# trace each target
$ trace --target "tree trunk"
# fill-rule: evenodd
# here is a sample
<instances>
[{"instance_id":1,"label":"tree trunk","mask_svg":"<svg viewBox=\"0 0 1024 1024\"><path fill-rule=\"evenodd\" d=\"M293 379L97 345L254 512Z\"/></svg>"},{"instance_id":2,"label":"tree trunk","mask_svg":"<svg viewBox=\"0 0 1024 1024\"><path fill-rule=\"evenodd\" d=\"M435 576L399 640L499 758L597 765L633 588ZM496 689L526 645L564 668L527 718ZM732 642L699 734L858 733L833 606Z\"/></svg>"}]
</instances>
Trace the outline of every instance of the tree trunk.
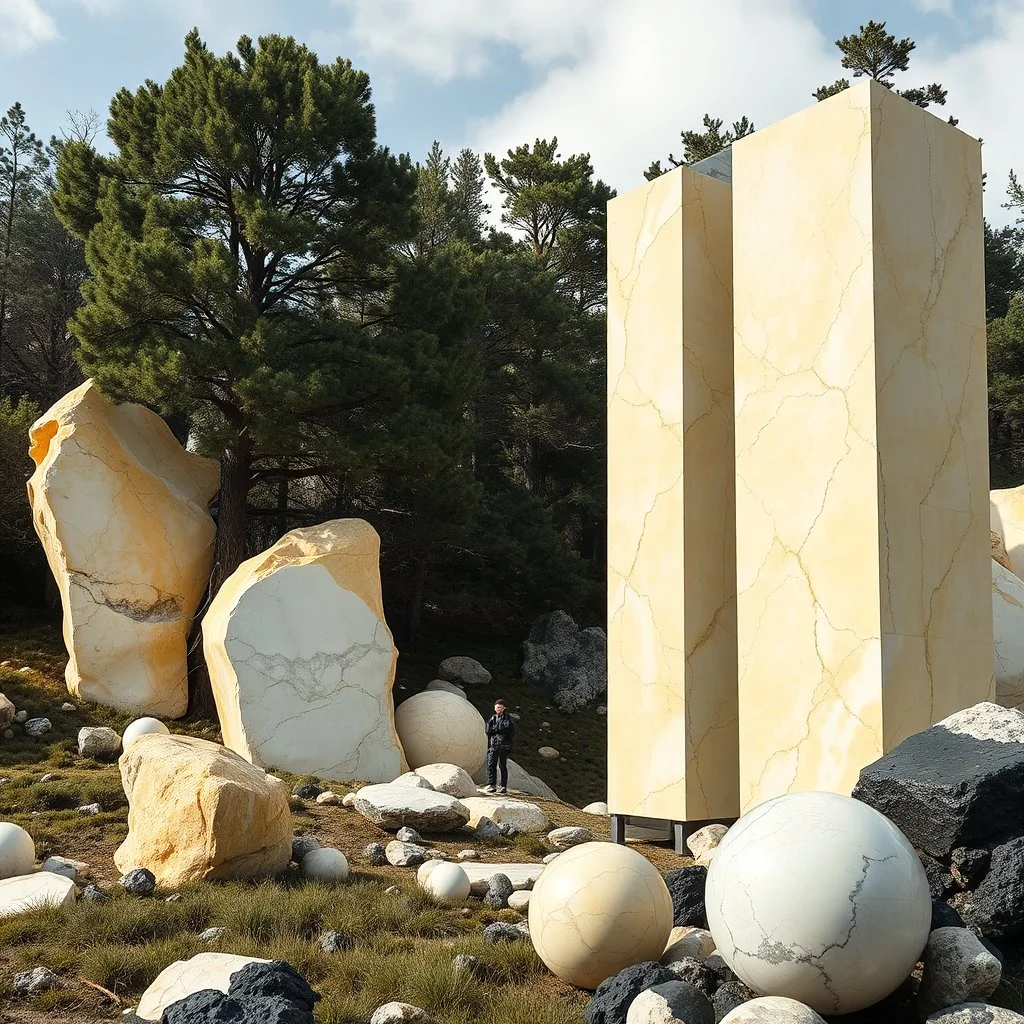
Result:
<instances>
[{"instance_id":1,"label":"tree trunk","mask_svg":"<svg viewBox=\"0 0 1024 1024\"><path fill-rule=\"evenodd\" d=\"M415 642L420 626L423 607L427 562L425 558L418 558L413 560L412 588L406 603L405 628L405 638L410 645Z\"/></svg>"},{"instance_id":2,"label":"tree trunk","mask_svg":"<svg viewBox=\"0 0 1024 1024\"><path fill-rule=\"evenodd\" d=\"M289 498L289 482L287 477L283 477L278 481L276 507L278 514L276 518L276 531L278 539L288 532L289 526L287 514ZM286 457L281 460L281 469L287 470L290 462Z\"/></svg>"},{"instance_id":3,"label":"tree trunk","mask_svg":"<svg viewBox=\"0 0 1024 1024\"><path fill-rule=\"evenodd\" d=\"M221 484L218 503L217 528L214 550L213 566L205 600L195 619L189 644L189 714L216 720L216 709L209 676L203 656L201 636L201 618L224 582L244 560L246 553L246 513L249 482L250 453L246 442L241 442L224 450L221 460Z\"/></svg>"}]
</instances>

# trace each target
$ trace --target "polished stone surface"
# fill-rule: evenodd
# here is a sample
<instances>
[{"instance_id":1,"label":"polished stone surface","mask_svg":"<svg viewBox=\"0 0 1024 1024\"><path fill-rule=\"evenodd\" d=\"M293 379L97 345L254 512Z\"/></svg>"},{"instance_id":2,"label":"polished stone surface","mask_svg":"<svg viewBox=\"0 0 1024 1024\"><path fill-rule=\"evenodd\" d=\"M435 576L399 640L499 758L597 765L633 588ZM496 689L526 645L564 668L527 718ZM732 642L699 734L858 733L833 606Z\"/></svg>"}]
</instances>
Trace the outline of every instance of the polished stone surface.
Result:
<instances>
[{"instance_id":1,"label":"polished stone surface","mask_svg":"<svg viewBox=\"0 0 1024 1024\"><path fill-rule=\"evenodd\" d=\"M31 835L23 827L11 822L0 822L0 879L29 874L34 870L35 858L35 846Z\"/></svg>"},{"instance_id":2,"label":"polished stone surface","mask_svg":"<svg viewBox=\"0 0 1024 1024\"><path fill-rule=\"evenodd\" d=\"M421 766L439 763L455 764L472 776L485 762L487 747L484 719L470 702L453 694L441 691L423 691L403 701L395 711L395 725L410 768L414 771Z\"/></svg>"},{"instance_id":3,"label":"polished stone surface","mask_svg":"<svg viewBox=\"0 0 1024 1024\"><path fill-rule=\"evenodd\" d=\"M1009 560L1009 566L1016 575L1024 578L1024 486L1013 488L995 489L990 492L990 521L991 531L997 534L1004 544Z\"/></svg>"},{"instance_id":4,"label":"polished stone surface","mask_svg":"<svg viewBox=\"0 0 1024 1024\"><path fill-rule=\"evenodd\" d=\"M995 664L995 691L996 702L1003 706L1017 708L1024 704L1024 581L992 559L992 598Z\"/></svg>"},{"instance_id":5,"label":"polished stone surface","mask_svg":"<svg viewBox=\"0 0 1024 1024\"><path fill-rule=\"evenodd\" d=\"M608 843L593 843L574 847L545 868L533 888L528 910L530 935L538 955L557 977L578 987L592 990L627 966L660 959L672 927L672 903L665 882L655 867L642 855L626 847Z\"/></svg>"},{"instance_id":6,"label":"polished stone surface","mask_svg":"<svg viewBox=\"0 0 1024 1024\"><path fill-rule=\"evenodd\" d=\"M422 887L433 895L436 899L450 902L463 901L469 897L471 887L469 878L461 865L437 860L436 867L427 872L421 883Z\"/></svg>"},{"instance_id":7,"label":"polished stone surface","mask_svg":"<svg viewBox=\"0 0 1024 1024\"><path fill-rule=\"evenodd\" d=\"M384 617L379 569L380 539L371 525L360 519L342 519L292 531L259 555L242 563L223 585L203 619L203 645L226 745L256 765L280 768L293 774L313 774L326 779L389 782L407 768L395 727L392 694L398 652Z\"/></svg>"},{"instance_id":8,"label":"polished stone surface","mask_svg":"<svg viewBox=\"0 0 1024 1024\"><path fill-rule=\"evenodd\" d=\"M784 792L820 789L849 794L860 769L913 733L994 693L989 569L987 410L981 166L979 142L870 80L733 144L737 561L741 808L745 810Z\"/></svg>"},{"instance_id":9,"label":"polished stone surface","mask_svg":"<svg viewBox=\"0 0 1024 1024\"><path fill-rule=\"evenodd\" d=\"M872 1005L893 992L910 975L928 939L932 909L928 882L916 852L896 826L865 803L832 793L800 792L770 800L744 815L725 835L708 870L705 898L709 925L719 954L746 985L760 993L797 999L822 1014L849 1013Z\"/></svg>"},{"instance_id":10,"label":"polished stone surface","mask_svg":"<svg viewBox=\"0 0 1024 1024\"><path fill-rule=\"evenodd\" d=\"M31 874L21 875L0 879L0 919L12 916L47 905L60 906L73 903L78 892L73 880L49 871L40 871Z\"/></svg>"},{"instance_id":11,"label":"polished stone surface","mask_svg":"<svg viewBox=\"0 0 1024 1024\"><path fill-rule=\"evenodd\" d=\"M608 806L613 813L693 820L738 814L733 472L731 188L725 183L681 167L611 201L608 206Z\"/></svg>"},{"instance_id":12,"label":"polished stone surface","mask_svg":"<svg viewBox=\"0 0 1024 1024\"><path fill-rule=\"evenodd\" d=\"M37 467L27 485L33 520L61 596L64 641L70 657L64 674L69 691L77 697L124 710L178 718L187 710L186 641L195 611L205 590L212 562L215 526L207 506L219 488L219 464L185 451L159 416L137 404L112 405L89 380L56 402L30 429L30 454Z\"/></svg>"}]
</instances>

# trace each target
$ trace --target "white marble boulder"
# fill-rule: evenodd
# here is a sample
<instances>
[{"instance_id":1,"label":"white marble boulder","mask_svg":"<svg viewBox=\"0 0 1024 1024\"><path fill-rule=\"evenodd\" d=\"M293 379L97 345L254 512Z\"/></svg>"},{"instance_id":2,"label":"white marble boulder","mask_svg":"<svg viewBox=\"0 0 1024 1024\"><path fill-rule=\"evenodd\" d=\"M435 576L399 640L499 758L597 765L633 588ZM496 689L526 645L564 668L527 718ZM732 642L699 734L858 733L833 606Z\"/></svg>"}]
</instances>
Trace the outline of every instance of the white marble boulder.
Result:
<instances>
[{"instance_id":1,"label":"white marble boulder","mask_svg":"<svg viewBox=\"0 0 1024 1024\"><path fill-rule=\"evenodd\" d=\"M468 808L455 797L429 789L421 789L416 787L384 784L364 787L356 793L355 809L368 820L386 830L397 830L403 827L410 827L420 832L442 833L458 831L469 822L470 814Z\"/></svg>"},{"instance_id":2,"label":"white marble boulder","mask_svg":"<svg viewBox=\"0 0 1024 1024\"><path fill-rule=\"evenodd\" d=\"M266 963L270 961L257 958L225 953L206 952L197 954L188 960L174 962L162 971L142 995L135 1013L142 1021L159 1022L168 1006L206 988L227 994L232 975L250 963Z\"/></svg>"},{"instance_id":3,"label":"white marble boulder","mask_svg":"<svg viewBox=\"0 0 1024 1024\"><path fill-rule=\"evenodd\" d=\"M1024 581L994 559L991 564L996 690L996 702L1005 707L1017 708L1024 704Z\"/></svg>"},{"instance_id":4,"label":"white marble boulder","mask_svg":"<svg viewBox=\"0 0 1024 1024\"><path fill-rule=\"evenodd\" d=\"M410 767L414 770L423 765L442 763L456 764L472 776L486 761L487 744L484 719L471 703L453 694L441 691L423 691L408 698L399 705L395 712L395 726Z\"/></svg>"},{"instance_id":5,"label":"white marble boulder","mask_svg":"<svg viewBox=\"0 0 1024 1024\"><path fill-rule=\"evenodd\" d=\"M70 878L48 871L40 871L35 873L10 877L0 880L0 919L11 917L44 906L62 906L74 902L78 889Z\"/></svg>"},{"instance_id":6,"label":"white marble boulder","mask_svg":"<svg viewBox=\"0 0 1024 1024\"><path fill-rule=\"evenodd\" d=\"M435 791L446 793L458 799L477 795L477 787L470 775L463 769L455 765L440 763L421 766L414 773L428 782Z\"/></svg>"},{"instance_id":7,"label":"white marble boulder","mask_svg":"<svg viewBox=\"0 0 1024 1024\"><path fill-rule=\"evenodd\" d=\"M439 679L429 681L424 690L424 692L434 691L449 692L464 699L468 699L465 689L454 683Z\"/></svg>"},{"instance_id":8,"label":"white marble boulder","mask_svg":"<svg viewBox=\"0 0 1024 1024\"><path fill-rule=\"evenodd\" d=\"M477 796L463 799L462 803L468 811L470 816L469 823L474 826L484 816L497 824L507 824L513 826L520 833L546 833L550 828L550 822L546 814L538 805L506 796Z\"/></svg>"},{"instance_id":9,"label":"white marble boulder","mask_svg":"<svg viewBox=\"0 0 1024 1024\"><path fill-rule=\"evenodd\" d=\"M185 451L160 417L138 404L113 405L88 381L59 400L30 429L30 454L37 467L27 485L35 525L61 596L64 640L70 657L64 674L69 691L77 697L119 709L175 718L187 710L186 640L211 569L215 527L207 505L219 488L218 463Z\"/></svg>"},{"instance_id":10,"label":"white marble boulder","mask_svg":"<svg viewBox=\"0 0 1024 1024\"><path fill-rule=\"evenodd\" d=\"M254 764L336 780L390 781L407 768L394 722L392 698L397 652L384 617L379 570L380 539L375 530L361 519L346 519L290 532L265 552L243 563L224 584L203 619L203 642L225 744Z\"/></svg>"}]
</instances>

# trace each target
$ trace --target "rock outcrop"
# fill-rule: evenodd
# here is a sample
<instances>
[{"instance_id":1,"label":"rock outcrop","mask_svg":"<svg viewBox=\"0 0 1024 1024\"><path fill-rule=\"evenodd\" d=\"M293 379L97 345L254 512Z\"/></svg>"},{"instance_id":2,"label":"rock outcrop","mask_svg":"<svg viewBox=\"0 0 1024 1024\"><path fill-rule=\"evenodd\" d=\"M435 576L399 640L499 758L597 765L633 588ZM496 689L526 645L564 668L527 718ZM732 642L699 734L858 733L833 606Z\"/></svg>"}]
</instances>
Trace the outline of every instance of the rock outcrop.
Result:
<instances>
[{"instance_id":1,"label":"rock outcrop","mask_svg":"<svg viewBox=\"0 0 1024 1024\"><path fill-rule=\"evenodd\" d=\"M162 886L175 886L198 880L266 876L286 870L293 850L288 786L218 744L185 736L153 735L127 748L118 762L129 807L129 834L113 857L121 872L145 866Z\"/></svg>"},{"instance_id":2,"label":"rock outcrop","mask_svg":"<svg viewBox=\"0 0 1024 1024\"><path fill-rule=\"evenodd\" d=\"M607 691L607 640L604 630L594 627L581 630L566 612L558 610L538 617L532 624L528 638L523 644L521 674L524 680L551 690L556 705L565 713L577 712Z\"/></svg>"},{"instance_id":3,"label":"rock outcrop","mask_svg":"<svg viewBox=\"0 0 1024 1024\"><path fill-rule=\"evenodd\" d=\"M325 778L389 782L407 768L394 722L392 690L398 653L384 617L379 569L380 538L366 521L347 518L289 532L267 551L243 563L224 584L203 619L203 644L226 745L254 764Z\"/></svg>"},{"instance_id":4,"label":"rock outcrop","mask_svg":"<svg viewBox=\"0 0 1024 1024\"><path fill-rule=\"evenodd\" d=\"M62 598L64 639L70 658L65 673L68 689L75 696L112 707L174 718L187 710L186 638L209 576L216 528L206 506L220 487L218 463L185 451L159 416L137 404L112 405L89 381L62 398L30 428L30 454L37 467L27 486L34 522Z\"/></svg>"}]
</instances>

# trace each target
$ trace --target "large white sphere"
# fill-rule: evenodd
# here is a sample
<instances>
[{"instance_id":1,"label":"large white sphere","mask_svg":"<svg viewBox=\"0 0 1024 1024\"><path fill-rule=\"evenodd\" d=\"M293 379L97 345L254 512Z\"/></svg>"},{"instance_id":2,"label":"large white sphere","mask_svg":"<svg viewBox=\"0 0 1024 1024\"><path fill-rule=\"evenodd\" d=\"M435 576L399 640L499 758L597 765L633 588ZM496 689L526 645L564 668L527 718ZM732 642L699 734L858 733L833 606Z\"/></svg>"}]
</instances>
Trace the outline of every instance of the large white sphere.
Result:
<instances>
[{"instance_id":1,"label":"large white sphere","mask_svg":"<svg viewBox=\"0 0 1024 1024\"><path fill-rule=\"evenodd\" d=\"M34 869L35 857L35 848L33 839L27 831L16 824L8 822L0 822L0 879L4 879L32 873Z\"/></svg>"},{"instance_id":2,"label":"large white sphere","mask_svg":"<svg viewBox=\"0 0 1024 1024\"><path fill-rule=\"evenodd\" d=\"M922 865L909 842L891 821L861 801L831 793L803 791L772 799L748 812L726 833L709 867L706 886L707 919L719 953L743 982L761 995L784 996L802 1002L822 1014L846 1014L872 1005L890 994L910 975L928 939L932 909L928 883Z\"/></svg>"},{"instance_id":3,"label":"large white sphere","mask_svg":"<svg viewBox=\"0 0 1024 1024\"><path fill-rule=\"evenodd\" d=\"M554 974L571 985L595 990L601 982L631 965L661 958L673 925L673 905L664 879L649 861L633 849L608 842L590 842L571 848L545 867L534 885L528 909L529 932L537 954Z\"/></svg>"},{"instance_id":4,"label":"large white sphere","mask_svg":"<svg viewBox=\"0 0 1024 1024\"><path fill-rule=\"evenodd\" d=\"M424 766L440 763L456 765L471 775L475 774L484 764L487 749L484 719L470 702L444 691L425 691L408 698L395 711L395 726L411 770Z\"/></svg>"},{"instance_id":5,"label":"large white sphere","mask_svg":"<svg viewBox=\"0 0 1024 1024\"><path fill-rule=\"evenodd\" d=\"M329 882L342 882L348 879L349 871L349 865L346 857L342 852L334 848L324 847L309 852L302 859L300 867L303 874L314 880Z\"/></svg>"},{"instance_id":6,"label":"large white sphere","mask_svg":"<svg viewBox=\"0 0 1024 1024\"><path fill-rule=\"evenodd\" d=\"M444 862L438 859L427 859L419 867L417 871L417 884L422 888L426 888L426 881L428 877L437 866Z\"/></svg>"},{"instance_id":7,"label":"large white sphere","mask_svg":"<svg viewBox=\"0 0 1024 1024\"><path fill-rule=\"evenodd\" d=\"M458 864L440 861L436 861L437 866L428 872L421 886L439 900L454 901L461 901L467 899L470 894L471 887L468 875Z\"/></svg>"},{"instance_id":8,"label":"large white sphere","mask_svg":"<svg viewBox=\"0 0 1024 1024\"><path fill-rule=\"evenodd\" d=\"M122 749L127 751L128 745L140 736L152 734L169 734L170 731L166 725L158 719L150 717L144 717L134 721L127 726L122 737Z\"/></svg>"}]
</instances>

